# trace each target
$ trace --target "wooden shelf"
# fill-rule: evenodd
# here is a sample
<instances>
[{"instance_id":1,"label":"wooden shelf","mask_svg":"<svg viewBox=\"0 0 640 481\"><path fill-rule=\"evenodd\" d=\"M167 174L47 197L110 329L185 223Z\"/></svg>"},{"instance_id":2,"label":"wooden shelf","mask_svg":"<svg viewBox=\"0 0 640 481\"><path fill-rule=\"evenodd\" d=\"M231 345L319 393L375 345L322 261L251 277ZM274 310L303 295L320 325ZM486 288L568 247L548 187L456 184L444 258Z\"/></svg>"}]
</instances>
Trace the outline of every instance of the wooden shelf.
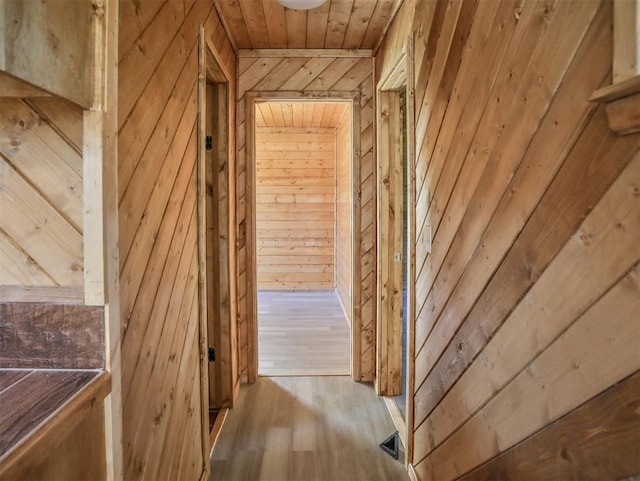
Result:
<instances>
[{"instance_id":1,"label":"wooden shelf","mask_svg":"<svg viewBox=\"0 0 640 481\"><path fill-rule=\"evenodd\" d=\"M620 135L630 134L640 132L640 75L598 90L591 96L590 101L603 103L607 104L605 108L610 129Z\"/></svg>"}]
</instances>

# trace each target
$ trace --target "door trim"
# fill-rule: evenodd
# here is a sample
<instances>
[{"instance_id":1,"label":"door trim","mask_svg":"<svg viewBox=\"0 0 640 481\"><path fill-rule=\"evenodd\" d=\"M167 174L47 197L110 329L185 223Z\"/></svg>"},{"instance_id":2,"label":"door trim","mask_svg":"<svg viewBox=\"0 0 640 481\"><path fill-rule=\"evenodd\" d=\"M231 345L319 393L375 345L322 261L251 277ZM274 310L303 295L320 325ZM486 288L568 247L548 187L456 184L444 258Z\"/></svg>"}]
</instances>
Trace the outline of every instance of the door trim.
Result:
<instances>
[{"instance_id":1,"label":"door trim","mask_svg":"<svg viewBox=\"0 0 640 481\"><path fill-rule=\"evenodd\" d=\"M229 189L233 189L235 172L231 168L232 151L229 144L230 134L230 113L232 102L231 76L226 70L215 47L207 40L204 27L200 24L198 42L198 67L197 168L197 190L198 248L199 358L201 407L201 435L204 472L208 477L210 452L209 439L209 405L208 319L209 313L207 295L212 280L208 279L206 263L207 251L206 233L207 227L206 205L207 201L207 171L205 150L206 130L207 82L219 86L213 89L226 97L223 114L227 125L219 130L227 151L224 160L227 166ZM233 308L235 304L235 281L233 277L234 255L229 262L229 270L225 274L229 279L230 288L228 308L232 309L228 318L229 327L223 331L229 339L219 339L229 346L224 351L229 358L221 367L216 384L225 384L231 394L230 403L233 402L235 384L232 359L237 358L237 353L233 351L232 333L231 324L235 319ZM227 204L226 211L229 228L228 241L235 245L234 229L235 221L235 206ZM227 199L235 199L235 191L228 193Z\"/></svg>"},{"instance_id":2,"label":"door trim","mask_svg":"<svg viewBox=\"0 0 640 481\"><path fill-rule=\"evenodd\" d=\"M361 372L360 342L361 336L361 299L360 290L354 287L360 284L353 281L360 278L361 205L360 200L360 133L360 113L360 91L354 91L268 91L252 92L245 92L246 144L246 193L247 197L246 212L247 286L248 362L247 382L252 383L258 380L258 347L256 260L255 171L255 104L259 102L278 101L334 101L351 102L352 142L352 201L352 252L351 285L353 286L351 300L351 375L354 380L360 380Z\"/></svg>"},{"instance_id":3,"label":"door trim","mask_svg":"<svg viewBox=\"0 0 640 481\"><path fill-rule=\"evenodd\" d=\"M404 50L386 76L380 80L376 86L376 99L394 92L399 97L400 89L406 89L406 122L407 164L409 189L407 202L408 214L408 228L407 253L408 257L407 330L407 368L406 383L403 387L406 391L406 416L404 429L398 430L405 435L403 442L406 447L405 461L408 466L412 463L413 449L414 406L413 397L415 386L415 239L416 226L415 205L416 192L415 127L415 96L414 49L413 38L409 37L405 45ZM395 349L398 345L397 341L390 343L390 334L394 335L393 326L386 321L384 330L380 317L382 272L380 262L392 260L393 256L381 254L380 231L380 209L378 223L378 274L376 330L377 335L376 350L376 387L378 394L391 395L393 391L389 391L388 376L382 373L382 369L387 363L378 361L389 355L389 349ZM383 152L390 150L381 145L381 139L389 136L380 131L385 129L380 110L380 103L376 102L377 140L376 171L380 168ZM401 370L402 356L393 357L400 365L395 368ZM382 177L378 177L378 190L381 186ZM400 291L402 282L400 273ZM386 377L380 379L381 375Z\"/></svg>"}]
</instances>

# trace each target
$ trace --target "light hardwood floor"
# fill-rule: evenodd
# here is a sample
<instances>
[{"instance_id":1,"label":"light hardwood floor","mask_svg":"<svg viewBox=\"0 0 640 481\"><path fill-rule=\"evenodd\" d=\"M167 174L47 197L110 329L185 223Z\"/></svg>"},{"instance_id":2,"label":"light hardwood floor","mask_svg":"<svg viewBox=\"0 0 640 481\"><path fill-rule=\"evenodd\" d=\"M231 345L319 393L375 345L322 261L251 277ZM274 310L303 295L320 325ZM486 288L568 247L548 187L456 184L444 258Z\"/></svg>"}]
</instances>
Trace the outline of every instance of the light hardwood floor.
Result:
<instances>
[{"instance_id":1,"label":"light hardwood floor","mask_svg":"<svg viewBox=\"0 0 640 481\"><path fill-rule=\"evenodd\" d=\"M257 384L242 386L236 406L230 411L212 455L210 481L396 481L409 479L401 458L398 462L382 451L377 445L396 430L381 399L376 395L371 385L356 383L346 376L318 376L314 377L260 377Z\"/></svg>"},{"instance_id":2,"label":"light hardwood floor","mask_svg":"<svg viewBox=\"0 0 640 481\"><path fill-rule=\"evenodd\" d=\"M331 291L315 292L291 292L259 291L258 296L258 336L259 374L272 376L281 375L339 375L350 374L350 330L335 292Z\"/></svg>"}]
</instances>

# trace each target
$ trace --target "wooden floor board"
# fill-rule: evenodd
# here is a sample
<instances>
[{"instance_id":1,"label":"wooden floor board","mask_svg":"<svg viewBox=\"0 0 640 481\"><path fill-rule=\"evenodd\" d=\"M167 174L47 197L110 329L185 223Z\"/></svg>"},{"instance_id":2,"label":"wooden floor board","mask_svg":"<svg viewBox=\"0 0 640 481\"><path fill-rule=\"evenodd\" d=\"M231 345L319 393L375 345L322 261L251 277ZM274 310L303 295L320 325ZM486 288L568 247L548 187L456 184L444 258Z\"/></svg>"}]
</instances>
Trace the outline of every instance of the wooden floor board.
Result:
<instances>
[{"instance_id":1,"label":"wooden floor board","mask_svg":"<svg viewBox=\"0 0 640 481\"><path fill-rule=\"evenodd\" d=\"M229 413L212 454L210 481L238 481L242 480L265 481L392 481L409 479L402 460L396 461L381 450L378 444L396 430L381 399L376 395L371 385L353 382L348 376L317 376L313 377L260 377L257 383L241 387L237 403Z\"/></svg>"},{"instance_id":2,"label":"wooden floor board","mask_svg":"<svg viewBox=\"0 0 640 481\"><path fill-rule=\"evenodd\" d=\"M271 376L286 375L341 375L350 374L350 334L348 325L336 293L332 291L307 292L260 291L258 295L259 351L259 374Z\"/></svg>"}]
</instances>

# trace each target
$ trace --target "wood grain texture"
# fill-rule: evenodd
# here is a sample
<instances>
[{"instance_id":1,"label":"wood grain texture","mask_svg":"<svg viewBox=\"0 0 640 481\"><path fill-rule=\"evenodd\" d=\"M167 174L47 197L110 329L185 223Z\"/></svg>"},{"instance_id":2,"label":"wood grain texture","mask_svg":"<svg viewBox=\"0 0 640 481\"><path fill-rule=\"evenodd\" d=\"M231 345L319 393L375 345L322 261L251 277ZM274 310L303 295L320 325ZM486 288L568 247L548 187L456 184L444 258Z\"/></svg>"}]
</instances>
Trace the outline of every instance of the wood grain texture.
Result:
<instances>
[{"instance_id":1,"label":"wood grain texture","mask_svg":"<svg viewBox=\"0 0 640 481\"><path fill-rule=\"evenodd\" d=\"M0 373L0 393L9 388L16 383L31 373L31 371L25 370L2 370Z\"/></svg>"},{"instance_id":2,"label":"wood grain texture","mask_svg":"<svg viewBox=\"0 0 640 481\"><path fill-rule=\"evenodd\" d=\"M0 71L0 97L15 97L19 98L30 97L49 97L51 94L25 81L10 75L4 71Z\"/></svg>"},{"instance_id":3,"label":"wood grain texture","mask_svg":"<svg viewBox=\"0 0 640 481\"><path fill-rule=\"evenodd\" d=\"M104 6L75 0L68 3L64 9L60 9L56 0L33 3L26 3L19 1L8 1L3 4L3 39L4 51L1 69L15 76L86 108L91 108L97 104L99 93L94 91L96 65L101 61L94 48L99 23L104 15Z\"/></svg>"},{"instance_id":4,"label":"wood grain texture","mask_svg":"<svg viewBox=\"0 0 640 481\"><path fill-rule=\"evenodd\" d=\"M486 397L486 404L481 408L473 409L474 396L485 397L480 388L468 396L464 387L466 380L464 376L450 393L462 401L453 409L446 399L440 406L450 414L450 419L459 419L459 414L469 408L474 411L461 426L424 460L416 465L416 469L423 479L449 479L467 471L534 433L538 429L570 411L603 390L636 371L638 367L637 348L640 341L640 325L634 321L640 308L640 282L637 265L601 297L582 315L517 374L512 371L512 380L504 385L497 377L473 376L479 381L497 382L495 394ZM450 432L450 426L439 426L435 410L432 422L434 445L442 441L441 432ZM460 443L465 444L470 432L477 441L475 449L467 450L463 458L451 452L460 452ZM499 338L511 329L507 321L496 337L496 344L504 345L504 340ZM539 330L540 345L545 345L545 332L553 329L547 324ZM492 363L491 355L485 349L480 362ZM507 415L520 420L516 423L501 422ZM496 370L484 368L488 371L509 371L510 366L499 366ZM481 364L474 364L467 373L476 374ZM504 359L516 359L512 354L505 352ZM522 337L530 338L530 334L521 330ZM591 375L586 379L582 372L587 372ZM606 363L615 356L615 363ZM491 342L487 349L492 350Z\"/></svg>"},{"instance_id":5,"label":"wood grain texture","mask_svg":"<svg viewBox=\"0 0 640 481\"><path fill-rule=\"evenodd\" d=\"M259 375L270 376L346 375L350 374L350 336L349 327L335 292L285 292L259 291L258 298Z\"/></svg>"},{"instance_id":6,"label":"wood grain texture","mask_svg":"<svg viewBox=\"0 0 640 481\"><path fill-rule=\"evenodd\" d=\"M289 481L298 480L322 481L337 479L365 479L373 481L407 480L407 475L402 463L394 460L378 447L378 443L394 431L394 427L382 400L376 396L372 387L365 384L357 384L345 376L323 376L319 377L296 377L260 378L255 385L242 386L237 407L228 414L211 459L211 480L222 479L231 481L248 479Z\"/></svg>"},{"instance_id":7,"label":"wood grain texture","mask_svg":"<svg viewBox=\"0 0 640 481\"><path fill-rule=\"evenodd\" d=\"M372 49L376 47L388 25L395 10L400 2L396 0L329 0L320 7L310 10L295 10L287 9L274 0L215 0L215 4L223 19L234 45L240 49L279 49L283 48L336 49Z\"/></svg>"},{"instance_id":8,"label":"wood grain texture","mask_svg":"<svg viewBox=\"0 0 640 481\"><path fill-rule=\"evenodd\" d=\"M45 421L93 378L97 376L98 372L64 371L32 371L18 383L0 392L0 399L4 408L0 417L2 432L0 439L0 451L2 458L27 436Z\"/></svg>"},{"instance_id":9,"label":"wood grain texture","mask_svg":"<svg viewBox=\"0 0 640 481\"><path fill-rule=\"evenodd\" d=\"M20 381L1 393L3 405L11 403L10 408L3 411L0 458L0 478L9 480L18 479L48 480L53 479L106 479L105 442L105 433L103 401L110 390L110 375L99 371L49 371L18 371L27 374Z\"/></svg>"},{"instance_id":10,"label":"wood grain texture","mask_svg":"<svg viewBox=\"0 0 640 481\"><path fill-rule=\"evenodd\" d=\"M426 309L430 313L428 318L431 323L437 322L430 337L420 349L419 357L418 382L422 383L425 377L442 352L445 342L451 340L451 335L460 325L487 281L497 282L486 277L499 265L498 261L512 246L524 225L526 217L531 215L532 210L544 203L541 197L552 181L561 182L562 175L569 175L574 183L578 179L590 179L602 187L592 186L600 193L608 184L603 176L575 177L583 171L589 155L596 152L612 162L618 163L625 160L614 156L607 156L615 139L602 130L602 113L592 120L593 108L583 102L584 96L603 81L609 67L605 63L607 46L602 37L604 30L595 28L594 33L580 51L572 68L572 72L578 72L590 64L592 76L584 77L575 74L571 76L575 83L566 82L558 93L558 100L550 107L548 120L540 125L540 133L529 147L511 181L511 190L504 195L478 243L470 243L473 233L479 233L478 226L483 215L469 213L460 229L467 233L464 237L458 237L451 246L448 276L436 281L433 292L427 297ZM603 145L591 139L599 134L608 146L596 151L593 145ZM574 116L561 124L567 128L559 128L555 123L559 118L567 116L570 111ZM554 159L542 164L535 161L541 156L554 155ZM603 47L596 63L592 54L596 45ZM477 197L488 203L488 196L482 191ZM576 141L585 146L570 152ZM604 161L599 158L593 160L594 165L599 165ZM435 387L424 399L436 394ZM455 345L449 344L449 357ZM451 275L458 281L456 286L451 279ZM609 167L603 170L619 172ZM562 195L569 194L565 187ZM428 385L437 385L436 380ZM462 366L458 365L450 374ZM438 379L437 375L430 379Z\"/></svg>"},{"instance_id":11,"label":"wood grain texture","mask_svg":"<svg viewBox=\"0 0 640 481\"><path fill-rule=\"evenodd\" d=\"M234 98L236 57L212 2L197 0L181 2L118 2L121 20L118 83L118 154L120 257L120 316L122 324L122 370L124 473L126 479L159 479L160 475L180 479L199 479L206 470L202 417L199 320L196 197L196 165L198 153L197 106L198 50L198 25L204 25L205 41L222 71L229 73L228 92ZM233 176L234 154L229 147L229 176ZM229 123L235 123L232 104L229 108Z\"/></svg>"},{"instance_id":12,"label":"wood grain texture","mask_svg":"<svg viewBox=\"0 0 640 481\"><path fill-rule=\"evenodd\" d=\"M257 289L298 290L334 289L335 285L335 203L336 196L335 175L335 129L315 129L291 126L282 128L256 127L256 199ZM307 156L325 151L321 169L307 168L312 162L305 161ZM280 159L284 153L294 153L288 158L287 169L272 168L271 159ZM293 238L317 241L317 245L283 245L282 241ZM310 231L324 229L326 236L312 236ZM293 113L285 125L293 124Z\"/></svg>"},{"instance_id":13,"label":"wood grain texture","mask_svg":"<svg viewBox=\"0 0 640 481\"><path fill-rule=\"evenodd\" d=\"M591 481L606 479L635 479L640 471L640 417L638 413L640 405L640 374L637 373L607 390L512 448L504 452L487 463L461 478L462 481L492 481L552 479L568 479L575 478Z\"/></svg>"},{"instance_id":14,"label":"wood grain texture","mask_svg":"<svg viewBox=\"0 0 640 481\"><path fill-rule=\"evenodd\" d=\"M348 104L337 102L296 102L292 103L280 102L264 102L256 104L256 127L272 127L317 128L336 128L339 118L343 115Z\"/></svg>"},{"instance_id":15,"label":"wood grain texture","mask_svg":"<svg viewBox=\"0 0 640 481\"><path fill-rule=\"evenodd\" d=\"M633 1L615 1L614 6L614 46L612 68L612 83L615 84L633 77L637 77L640 73L639 51L640 47L640 22L638 21L639 9L638 3Z\"/></svg>"},{"instance_id":16,"label":"wood grain texture","mask_svg":"<svg viewBox=\"0 0 640 481\"><path fill-rule=\"evenodd\" d=\"M83 286L83 252L82 243L83 221L82 171L83 163L80 151L82 134L82 114L80 109L58 98L51 97L27 100L5 98L0 100L0 168L3 186L0 193L0 286L11 289L11 300L33 300L26 288L51 288L51 295L60 286L62 300L65 296L63 288ZM23 297L19 297L20 287L25 288Z\"/></svg>"},{"instance_id":17,"label":"wood grain texture","mask_svg":"<svg viewBox=\"0 0 640 481\"><path fill-rule=\"evenodd\" d=\"M27 463L22 467L13 470L5 479L28 479L32 481L71 480L82 480L103 481L107 480L105 436L104 431L104 413L100 402L89 411L80 422L66 437L55 442L41 458L38 453L33 453L34 462Z\"/></svg>"},{"instance_id":18,"label":"wood grain texture","mask_svg":"<svg viewBox=\"0 0 640 481\"><path fill-rule=\"evenodd\" d=\"M27 101L31 108L37 111L41 118L80 153L83 145L83 126L82 119L83 111L73 104L58 97L52 96L50 97L43 97L29 98Z\"/></svg>"},{"instance_id":19,"label":"wood grain texture","mask_svg":"<svg viewBox=\"0 0 640 481\"><path fill-rule=\"evenodd\" d=\"M379 132L378 141L377 172L378 176L377 195L377 210L380 214L377 237L377 270L378 274L377 289L377 320L376 361L377 367L376 390L379 394L390 396L400 394L403 388L401 371L402 363L402 261L395 259L396 253L404 256L403 239L403 173L402 116L400 108L400 92L386 91L378 91L377 123Z\"/></svg>"},{"instance_id":20,"label":"wood grain texture","mask_svg":"<svg viewBox=\"0 0 640 481\"><path fill-rule=\"evenodd\" d=\"M255 336L255 286L253 282L253 200L254 190L252 141L253 133L249 124L248 104L265 92L264 100L293 100L300 101L310 98L314 100L353 100L352 118L353 122L353 210L352 225L355 233L353 239L353 302L354 350L352 375L358 380L373 380L375 351L371 347L375 339L373 321L375 314L374 287L375 273L375 177L373 153L373 62L371 58L356 57L356 61L345 64L345 56L330 57L300 56L287 59L287 68L280 70L282 59L275 57L241 57L239 64L239 89L237 95L237 143L238 179L237 194L239 309L241 371L247 380L250 369L258 360L251 354ZM333 80L335 72L345 72L337 80L322 82L323 73L329 71ZM316 202L324 202L323 194L314 196Z\"/></svg>"},{"instance_id":21,"label":"wood grain texture","mask_svg":"<svg viewBox=\"0 0 640 481\"><path fill-rule=\"evenodd\" d=\"M640 144L637 132L621 137L609 133L605 108L587 104L594 91L612 95L604 86L610 84L612 51L612 2L557 2L552 0L520 4L516 2L418 2L403 5L377 55L376 73L390 72L403 52L405 32L415 38L415 111L417 266L415 331L416 335L415 420L413 466L420 479L457 479L481 463L491 463L494 458L612 386L639 368L636 356L624 349L590 351L601 360L584 367L584 380L600 378L600 371L617 373L599 383L580 382L572 375L578 364L566 361L579 351L563 351L560 346L594 344L603 337L632 338L635 289L622 289L620 282L630 283L638 257L636 217L632 206L637 188L634 171ZM604 335L577 327L592 322L604 326L606 319L612 319ZM537 447L524 443L517 459L535 459ZM496 463L485 479L498 479L511 474ZM565 461L575 473L589 463L577 454L575 464ZM633 452L623 451L620 466L632 465ZM527 358L517 372L511 370L520 355ZM606 245L628 245L626 254ZM616 479L617 474L602 472L601 479ZM617 219L620 231L608 219Z\"/></svg>"},{"instance_id":22,"label":"wood grain texture","mask_svg":"<svg viewBox=\"0 0 640 481\"><path fill-rule=\"evenodd\" d=\"M104 369L104 311L102 307L73 305L29 303L1 303L0 308L0 364L6 368L35 369L41 368L76 369Z\"/></svg>"},{"instance_id":23,"label":"wood grain texture","mask_svg":"<svg viewBox=\"0 0 640 481\"><path fill-rule=\"evenodd\" d=\"M430 412L452 385L470 364L503 320L504 316L536 281L562 246L568 241L577 228L582 217L604 192L629 160L628 153L633 143L619 139L607 132L604 116L601 110L592 120L582 134L578 144L567 158L554 180L490 281L485 287L485 291L467 315L465 322L434 367L424 384L419 410L425 413ZM567 196L574 200L558 207ZM523 272L515 278L512 272Z\"/></svg>"}]
</instances>

